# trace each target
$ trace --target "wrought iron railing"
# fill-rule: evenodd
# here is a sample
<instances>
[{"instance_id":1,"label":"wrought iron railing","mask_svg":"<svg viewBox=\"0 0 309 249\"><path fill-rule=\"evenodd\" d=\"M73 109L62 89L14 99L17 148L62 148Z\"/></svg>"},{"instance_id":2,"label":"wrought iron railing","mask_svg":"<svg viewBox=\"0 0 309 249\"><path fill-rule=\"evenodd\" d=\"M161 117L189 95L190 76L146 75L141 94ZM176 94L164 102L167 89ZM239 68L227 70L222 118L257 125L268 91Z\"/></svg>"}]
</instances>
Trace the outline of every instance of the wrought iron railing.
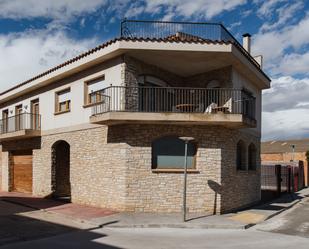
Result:
<instances>
[{"instance_id":1,"label":"wrought iron railing","mask_svg":"<svg viewBox=\"0 0 309 249\"><path fill-rule=\"evenodd\" d=\"M236 114L241 114L251 119L255 120L255 98L247 92L243 90L231 89L217 89L195 88L165 87L133 87L111 86L101 91L103 92L101 102L93 106L92 113L94 115L109 112L152 112L175 113L198 113L211 114L215 113Z\"/></svg>"},{"instance_id":2,"label":"wrought iron railing","mask_svg":"<svg viewBox=\"0 0 309 249\"><path fill-rule=\"evenodd\" d=\"M164 39L169 38L179 33L190 35L193 37L197 37L203 39L215 40L220 41L225 41L238 42L223 25L219 23L210 23L178 22L156 21L149 21L129 20L125 20L121 22L121 37L136 38L151 38Z\"/></svg>"},{"instance_id":3,"label":"wrought iron railing","mask_svg":"<svg viewBox=\"0 0 309 249\"><path fill-rule=\"evenodd\" d=\"M17 115L0 120L0 132L1 134L23 130L29 129L30 130L40 130L41 128L41 118L40 114L24 113Z\"/></svg>"},{"instance_id":4,"label":"wrought iron railing","mask_svg":"<svg viewBox=\"0 0 309 249\"><path fill-rule=\"evenodd\" d=\"M121 22L120 36L126 38L137 38L152 39L152 38L159 39L172 39L180 34L180 36L188 38L191 40L197 40L202 39L214 41L219 41L230 42L237 46L257 67L261 67L254 58L249 54L232 34L226 29L224 25L219 23L182 22L160 21L151 21L129 20L126 19Z\"/></svg>"}]
</instances>

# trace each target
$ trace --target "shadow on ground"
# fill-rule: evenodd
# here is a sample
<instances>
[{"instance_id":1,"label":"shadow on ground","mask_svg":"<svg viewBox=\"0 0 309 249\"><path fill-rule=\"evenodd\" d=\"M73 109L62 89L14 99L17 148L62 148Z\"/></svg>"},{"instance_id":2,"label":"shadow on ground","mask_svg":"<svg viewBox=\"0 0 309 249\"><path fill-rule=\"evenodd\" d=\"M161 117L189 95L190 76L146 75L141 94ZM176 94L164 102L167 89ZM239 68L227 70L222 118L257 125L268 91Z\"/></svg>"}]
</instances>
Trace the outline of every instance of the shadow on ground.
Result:
<instances>
[{"instance_id":1,"label":"shadow on ground","mask_svg":"<svg viewBox=\"0 0 309 249\"><path fill-rule=\"evenodd\" d=\"M24 242L47 238L54 236L71 233L73 234L78 233L78 243L74 248L83 248L96 249L100 248L105 249L120 249L120 248L102 244L98 244L93 240L100 238L107 236L107 235L93 232L92 229L82 229L71 226L69 226L35 218L29 216L36 212L40 212L44 214L44 211L40 211L24 206L13 204L13 203L0 200L0 244L1 248L6 245L13 248L28 248L27 243L20 244L18 243ZM57 245L46 245L48 246L43 248L57 248ZM74 241L66 241L67 244L77 243ZM30 243L29 248L31 248Z\"/></svg>"}]
</instances>

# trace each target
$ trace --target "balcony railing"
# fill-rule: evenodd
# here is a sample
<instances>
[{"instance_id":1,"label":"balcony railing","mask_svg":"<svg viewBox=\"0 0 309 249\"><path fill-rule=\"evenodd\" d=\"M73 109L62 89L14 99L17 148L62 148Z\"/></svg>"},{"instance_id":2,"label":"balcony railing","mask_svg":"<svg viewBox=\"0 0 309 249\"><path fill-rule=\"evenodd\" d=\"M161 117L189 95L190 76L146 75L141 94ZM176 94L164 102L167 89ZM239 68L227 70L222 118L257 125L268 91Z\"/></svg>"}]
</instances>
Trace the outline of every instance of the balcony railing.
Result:
<instances>
[{"instance_id":1,"label":"balcony railing","mask_svg":"<svg viewBox=\"0 0 309 249\"><path fill-rule=\"evenodd\" d=\"M121 21L120 36L124 38L133 38L156 39L173 40L178 38L192 41L207 40L216 41L231 42L241 50L248 58L251 61L258 67L261 67L254 58L249 54L232 34L227 30L223 24L219 23L209 23L187 22L154 21L126 20Z\"/></svg>"},{"instance_id":2,"label":"balcony railing","mask_svg":"<svg viewBox=\"0 0 309 249\"><path fill-rule=\"evenodd\" d=\"M197 113L212 114L216 113L233 114L241 114L248 118L255 120L255 97L243 90L231 89L216 89L194 88L155 87L130 87L112 86L102 90L101 102L93 106L92 113L94 115L109 112L124 112L169 113Z\"/></svg>"},{"instance_id":3,"label":"balcony railing","mask_svg":"<svg viewBox=\"0 0 309 249\"><path fill-rule=\"evenodd\" d=\"M17 115L0 120L0 134L6 134L4 133L14 132L22 130L40 130L41 128L41 116L38 114L27 113L23 113Z\"/></svg>"},{"instance_id":4,"label":"balcony railing","mask_svg":"<svg viewBox=\"0 0 309 249\"><path fill-rule=\"evenodd\" d=\"M205 23L183 22L150 21L128 20L121 21L121 37L136 38L147 38L166 39L170 39L178 33L189 35L188 38L196 38L221 41L228 41L238 43L238 42L231 34L222 24L218 23Z\"/></svg>"}]
</instances>

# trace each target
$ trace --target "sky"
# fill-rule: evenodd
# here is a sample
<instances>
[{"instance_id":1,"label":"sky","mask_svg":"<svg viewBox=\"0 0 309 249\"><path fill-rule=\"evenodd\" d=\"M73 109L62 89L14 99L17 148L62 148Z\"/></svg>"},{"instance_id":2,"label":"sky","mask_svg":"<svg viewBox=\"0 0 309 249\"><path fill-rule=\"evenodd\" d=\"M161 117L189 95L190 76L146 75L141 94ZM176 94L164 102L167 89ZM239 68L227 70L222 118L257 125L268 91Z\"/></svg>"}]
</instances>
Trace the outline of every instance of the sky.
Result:
<instances>
[{"instance_id":1,"label":"sky","mask_svg":"<svg viewBox=\"0 0 309 249\"><path fill-rule=\"evenodd\" d=\"M252 55L258 55L262 54L264 58L264 70L272 80L272 88L263 92L262 139L267 140L309 138L309 0L193 0L141 0L137 1L119 0L0 0L0 92L28 79L68 59L119 35L119 23L123 18L147 20L221 22L240 42L243 34L249 32L252 36Z\"/></svg>"}]
</instances>

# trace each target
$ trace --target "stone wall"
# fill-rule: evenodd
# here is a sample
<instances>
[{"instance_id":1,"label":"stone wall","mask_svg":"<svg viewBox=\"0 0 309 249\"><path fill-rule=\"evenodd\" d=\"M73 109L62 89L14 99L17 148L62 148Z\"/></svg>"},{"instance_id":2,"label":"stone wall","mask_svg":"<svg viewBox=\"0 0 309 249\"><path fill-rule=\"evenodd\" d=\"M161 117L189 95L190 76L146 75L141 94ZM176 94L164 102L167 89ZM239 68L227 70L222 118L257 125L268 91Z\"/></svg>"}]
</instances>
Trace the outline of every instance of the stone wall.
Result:
<instances>
[{"instance_id":1,"label":"stone wall","mask_svg":"<svg viewBox=\"0 0 309 249\"><path fill-rule=\"evenodd\" d=\"M125 165L127 144L106 144L107 130L107 126L101 126L103 127L60 133L52 135L44 135L39 139L26 139L2 143L2 175L2 189L8 191L11 182L9 178L8 160L10 151L17 150L33 149L33 195L44 197L52 195L52 146L59 141L66 141L70 146L70 170L71 196L72 202L103 207L107 207L119 210L125 209L125 174L126 170Z\"/></svg>"},{"instance_id":2,"label":"stone wall","mask_svg":"<svg viewBox=\"0 0 309 249\"><path fill-rule=\"evenodd\" d=\"M199 74L187 77L182 77L180 76L153 65L148 64L129 56L124 56L124 68L123 66L124 73L124 82L126 86L138 86L138 76L143 75L149 75L154 76L166 82L169 86L176 87L189 87L206 88L209 83L213 80L220 82L220 87L225 88L232 87L232 66L222 68Z\"/></svg>"},{"instance_id":3,"label":"stone wall","mask_svg":"<svg viewBox=\"0 0 309 249\"><path fill-rule=\"evenodd\" d=\"M238 207L247 206L260 200L260 175L259 170L250 172L236 170L236 144L238 139L242 138L243 140L253 142L259 147L259 139L242 133L236 130L231 130L226 128L210 126L205 127L199 126L148 125L127 125L123 126L114 126L109 129L108 138L108 143L128 143L128 154L126 182L126 206L128 211L143 212L181 212L182 200L183 173L169 173L165 172L159 173L151 171L151 144L154 139L167 135L184 136L192 136L197 140L198 148L196 159L196 173L189 174L188 179L188 207L191 212L202 212L219 213L229 211Z\"/></svg>"},{"instance_id":4,"label":"stone wall","mask_svg":"<svg viewBox=\"0 0 309 249\"><path fill-rule=\"evenodd\" d=\"M221 177L222 181L222 211L226 212L253 204L259 201L261 197L260 178L261 163L260 158L260 138L242 131L233 131L235 132L225 133L226 138L224 143L222 145L222 172ZM236 144L241 139L245 145L245 154L246 170L237 170L236 163ZM248 147L252 142L256 147L256 170L248 170L249 167L248 162Z\"/></svg>"},{"instance_id":5,"label":"stone wall","mask_svg":"<svg viewBox=\"0 0 309 249\"><path fill-rule=\"evenodd\" d=\"M40 151L36 153L34 160L35 177L34 186L34 195L45 196L51 194L51 149L54 143L60 140L66 141L70 146L70 168L71 198L72 202L103 207L107 207L119 210L124 210L125 178L126 144L106 144L107 131L107 127L103 127L71 132L55 134L55 135L42 136L42 147Z\"/></svg>"},{"instance_id":6,"label":"stone wall","mask_svg":"<svg viewBox=\"0 0 309 249\"><path fill-rule=\"evenodd\" d=\"M226 67L214 70L200 74L184 78L184 83L187 88L188 87L207 88L212 81L216 81L220 84L219 85L218 87L225 88L232 88L233 84L232 83L232 66ZM210 86L211 89L214 86Z\"/></svg>"},{"instance_id":7,"label":"stone wall","mask_svg":"<svg viewBox=\"0 0 309 249\"><path fill-rule=\"evenodd\" d=\"M247 147L252 141L259 149L259 139L242 131L215 126L143 125L116 125L108 128L104 126L43 136L38 139L29 139L7 142L2 144L2 186L9 186L8 165L9 150L33 149L33 196L48 196L52 194L52 146L60 140L66 141L70 146L70 168L71 198L72 202L110 208L121 211L146 212L180 212L182 205L183 173L160 172L152 170L152 152L151 145L154 140L160 137L169 135L182 136L193 136L197 141L196 170L188 175L188 206L190 212L206 213L220 213L251 204L259 200L260 196L260 167L255 171L236 171L236 144L239 139L245 140Z\"/></svg>"}]
</instances>

